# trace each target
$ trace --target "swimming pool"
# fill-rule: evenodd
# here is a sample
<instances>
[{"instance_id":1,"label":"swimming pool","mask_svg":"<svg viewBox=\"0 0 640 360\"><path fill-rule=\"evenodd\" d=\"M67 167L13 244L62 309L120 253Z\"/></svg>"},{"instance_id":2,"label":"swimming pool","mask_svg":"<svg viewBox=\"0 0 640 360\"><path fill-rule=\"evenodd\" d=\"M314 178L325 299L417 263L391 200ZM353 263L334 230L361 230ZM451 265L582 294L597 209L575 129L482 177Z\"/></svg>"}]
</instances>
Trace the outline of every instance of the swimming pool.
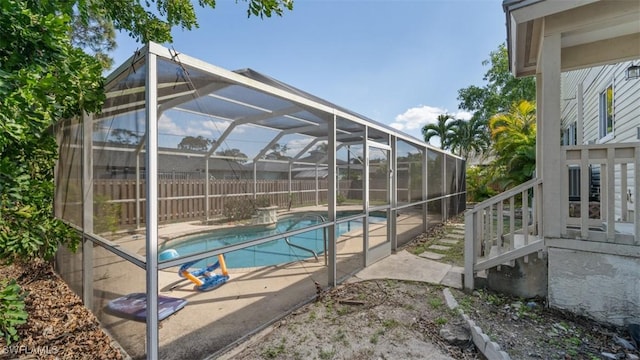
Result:
<instances>
[{"instance_id":1,"label":"swimming pool","mask_svg":"<svg viewBox=\"0 0 640 360\"><path fill-rule=\"evenodd\" d=\"M161 247L160 251L171 249L176 250L181 256L198 253L252 240L312 226L320 223L320 217L303 218L288 218L279 220L275 228L251 227L244 229L235 228L231 230L218 230L204 234L195 236ZM242 268L274 265L314 257L311 253L286 243L285 237L276 240L230 252L225 254L225 261L228 268ZM324 229L316 229L288 237L289 243L312 250L320 256L324 251ZM337 236L362 228L362 220L354 220L337 224L336 229ZM200 268L216 260L215 257L201 260L191 267ZM375 222L387 221L383 217L370 217L370 221Z\"/></svg>"}]
</instances>

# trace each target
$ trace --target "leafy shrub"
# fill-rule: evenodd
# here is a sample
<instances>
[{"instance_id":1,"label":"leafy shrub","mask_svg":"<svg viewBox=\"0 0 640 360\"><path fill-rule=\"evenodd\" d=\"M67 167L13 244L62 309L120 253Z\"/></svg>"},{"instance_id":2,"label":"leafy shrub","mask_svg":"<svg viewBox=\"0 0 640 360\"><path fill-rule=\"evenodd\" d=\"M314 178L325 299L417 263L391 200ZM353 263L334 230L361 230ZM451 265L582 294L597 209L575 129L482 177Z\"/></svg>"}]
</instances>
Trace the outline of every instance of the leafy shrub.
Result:
<instances>
[{"instance_id":1,"label":"leafy shrub","mask_svg":"<svg viewBox=\"0 0 640 360\"><path fill-rule=\"evenodd\" d=\"M36 5L23 1L4 1L1 6L0 23L12 25L0 27L0 37L4 44L11 44L11 51L0 50L0 62L2 66L0 73L0 109L0 259L7 261L40 257L50 259L60 245L67 245L74 251L80 238L61 222L52 218L54 191L54 168L57 155L57 144L49 129L59 120L97 111L105 98L103 87L102 70L100 63L80 49L73 48L69 40L70 16L51 11L55 5Z\"/></svg>"},{"instance_id":2,"label":"leafy shrub","mask_svg":"<svg viewBox=\"0 0 640 360\"><path fill-rule=\"evenodd\" d=\"M223 216L229 220L234 221L248 219L254 214L254 207L253 202L245 198L226 198L224 203Z\"/></svg>"},{"instance_id":3,"label":"leafy shrub","mask_svg":"<svg viewBox=\"0 0 640 360\"><path fill-rule=\"evenodd\" d=\"M15 281L14 279L7 283L6 281L0 283L0 336L3 336L8 346L11 342L19 340L19 338L16 327L19 325L26 323L28 315L25 308L24 298L26 295Z\"/></svg>"},{"instance_id":4,"label":"leafy shrub","mask_svg":"<svg viewBox=\"0 0 640 360\"><path fill-rule=\"evenodd\" d=\"M271 206L271 202L269 196L265 195L263 196L257 197L254 201L254 208L268 207Z\"/></svg>"},{"instance_id":5,"label":"leafy shrub","mask_svg":"<svg viewBox=\"0 0 640 360\"><path fill-rule=\"evenodd\" d=\"M336 199L337 205L341 205L346 202L346 198L343 194L339 193L338 193L336 197Z\"/></svg>"},{"instance_id":6,"label":"leafy shrub","mask_svg":"<svg viewBox=\"0 0 640 360\"><path fill-rule=\"evenodd\" d=\"M107 196L95 194L94 197L95 208L94 223L94 233L114 232L117 230L120 222L121 212L121 204L117 203L108 203L109 198Z\"/></svg>"},{"instance_id":7,"label":"leafy shrub","mask_svg":"<svg viewBox=\"0 0 640 360\"><path fill-rule=\"evenodd\" d=\"M498 192L492 187L493 177L491 173L491 169L487 167L473 166L467 167L466 177L467 202L480 202L493 196Z\"/></svg>"}]
</instances>

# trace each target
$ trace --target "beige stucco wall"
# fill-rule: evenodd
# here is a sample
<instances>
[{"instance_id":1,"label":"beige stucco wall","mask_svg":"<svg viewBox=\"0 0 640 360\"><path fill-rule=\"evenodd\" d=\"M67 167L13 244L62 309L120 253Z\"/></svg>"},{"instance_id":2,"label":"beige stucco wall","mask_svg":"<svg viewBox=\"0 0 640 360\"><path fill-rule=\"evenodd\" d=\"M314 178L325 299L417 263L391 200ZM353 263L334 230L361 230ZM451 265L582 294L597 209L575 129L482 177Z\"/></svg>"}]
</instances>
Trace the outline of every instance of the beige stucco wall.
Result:
<instances>
[{"instance_id":1,"label":"beige stucco wall","mask_svg":"<svg viewBox=\"0 0 640 360\"><path fill-rule=\"evenodd\" d=\"M568 310L580 315L584 315L599 321L620 326L624 325L631 321L636 322L640 321L640 282L638 278L640 271L640 258L605 254L554 248L549 248L548 253L549 274L548 287L548 295L549 305L556 308Z\"/></svg>"}]
</instances>

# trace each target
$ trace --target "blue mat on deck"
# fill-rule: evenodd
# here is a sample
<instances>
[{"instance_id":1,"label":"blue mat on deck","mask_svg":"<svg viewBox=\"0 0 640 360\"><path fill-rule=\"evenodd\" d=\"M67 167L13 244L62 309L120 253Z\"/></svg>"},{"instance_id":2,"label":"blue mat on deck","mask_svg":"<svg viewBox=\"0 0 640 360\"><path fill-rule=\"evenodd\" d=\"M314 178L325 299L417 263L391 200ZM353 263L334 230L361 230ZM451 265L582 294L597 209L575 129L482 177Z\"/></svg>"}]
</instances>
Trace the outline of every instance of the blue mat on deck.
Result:
<instances>
[{"instance_id":1,"label":"blue mat on deck","mask_svg":"<svg viewBox=\"0 0 640 360\"><path fill-rule=\"evenodd\" d=\"M115 315L138 321L146 321L147 312L146 311L146 293L132 293L127 295L117 298L109 302L107 306L107 310ZM188 300L160 295L158 297L158 314L159 320L162 320L183 308L186 304Z\"/></svg>"}]
</instances>

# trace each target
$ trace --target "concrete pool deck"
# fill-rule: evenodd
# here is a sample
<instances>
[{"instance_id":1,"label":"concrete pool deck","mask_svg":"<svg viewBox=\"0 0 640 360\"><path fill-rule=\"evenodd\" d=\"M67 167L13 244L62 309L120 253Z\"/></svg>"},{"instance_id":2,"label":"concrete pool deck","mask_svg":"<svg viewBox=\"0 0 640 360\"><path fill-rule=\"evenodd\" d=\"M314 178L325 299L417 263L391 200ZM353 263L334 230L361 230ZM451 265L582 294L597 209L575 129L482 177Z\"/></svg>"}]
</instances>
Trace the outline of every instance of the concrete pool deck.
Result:
<instances>
[{"instance_id":1,"label":"concrete pool deck","mask_svg":"<svg viewBox=\"0 0 640 360\"><path fill-rule=\"evenodd\" d=\"M230 281L219 288L208 292L195 291L191 283L179 277L175 269L159 270L159 294L188 300L186 307L160 323L160 358L165 359L201 359L223 351L229 346L246 338L310 300L316 295L317 283L323 288L328 282L324 259L321 255L317 261L313 258L286 264L249 269L230 269ZM106 306L111 299L133 292L144 292L145 276L144 271L100 247L94 247L94 302L92 309L98 316L103 325L129 353L134 358L144 358L146 327L144 323L123 319L105 311ZM385 258L364 269L362 229L339 237L337 249L337 278L341 281L356 281L377 278L394 278L445 284L448 276L456 277L454 268L401 251ZM188 234L210 228L210 225L187 224L183 223L163 225L159 236L173 236L168 234ZM408 214L399 218L398 233L421 233L422 218ZM386 240L386 226L380 226L370 232L370 237L376 241ZM132 249L143 244L144 240L139 238L127 243Z\"/></svg>"}]
</instances>

